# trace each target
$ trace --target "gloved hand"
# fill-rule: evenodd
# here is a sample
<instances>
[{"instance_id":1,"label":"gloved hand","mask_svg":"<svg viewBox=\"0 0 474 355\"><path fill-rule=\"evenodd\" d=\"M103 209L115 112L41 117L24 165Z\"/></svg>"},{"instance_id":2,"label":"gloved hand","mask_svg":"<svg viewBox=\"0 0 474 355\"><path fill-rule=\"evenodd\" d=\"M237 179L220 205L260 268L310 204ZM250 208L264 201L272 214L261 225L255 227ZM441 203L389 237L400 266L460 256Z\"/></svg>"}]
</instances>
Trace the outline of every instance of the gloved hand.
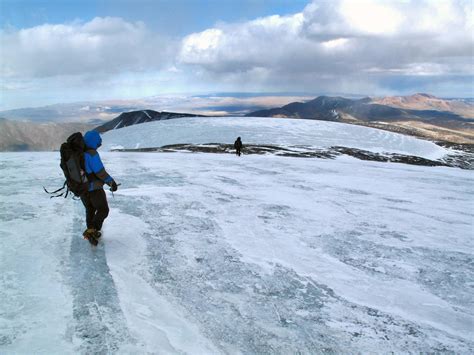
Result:
<instances>
[{"instance_id":1,"label":"gloved hand","mask_svg":"<svg viewBox=\"0 0 474 355\"><path fill-rule=\"evenodd\" d=\"M116 180L112 180L112 182L110 184L111 189L109 189L113 192L117 191L118 187L118 186L115 181Z\"/></svg>"}]
</instances>

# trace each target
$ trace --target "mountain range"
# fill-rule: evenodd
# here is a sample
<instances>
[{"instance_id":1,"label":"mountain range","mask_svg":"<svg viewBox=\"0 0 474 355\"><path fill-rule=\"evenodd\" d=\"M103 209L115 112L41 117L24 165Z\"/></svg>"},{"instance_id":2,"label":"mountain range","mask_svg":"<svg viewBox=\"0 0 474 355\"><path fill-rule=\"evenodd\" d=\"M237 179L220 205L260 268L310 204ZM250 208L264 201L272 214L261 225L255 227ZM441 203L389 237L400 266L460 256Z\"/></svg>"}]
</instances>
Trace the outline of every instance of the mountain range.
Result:
<instances>
[{"instance_id":1,"label":"mountain range","mask_svg":"<svg viewBox=\"0 0 474 355\"><path fill-rule=\"evenodd\" d=\"M466 118L474 118L474 111L472 101L460 99L452 99L450 100L438 98L432 95L423 93L420 93L408 96L390 96L372 99L372 103L380 104L402 109L423 110L431 110L451 112Z\"/></svg>"},{"instance_id":2,"label":"mountain range","mask_svg":"<svg viewBox=\"0 0 474 355\"><path fill-rule=\"evenodd\" d=\"M412 120L429 121L447 121L474 122L474 110L472 105L457 101L453 103L425 94L418 94L407 97L389 97L374 99L368 97L356 100L340 97L320 96L307 102L293 102L282 107L256 111L247 114L246 116L299 118L335 121L339 120L384 121Z\"/></svg>"},{"instance_id":3,"label":"mountain range","mask_svg":"<svg viewBox=\"0 0 474 355\"><path fill-rule=\"evenodd\" d=\"M93 101L83 101L68 103L60 103L44 106L19 108L0 111L0 116L10 120L23 120L35 122L76 122L91 123L99 125L114 119L122 112L138 111L143 109L170 112L183 112L211 116L240 116L252 111L281 106L296 101L313 99L314 95L285 93L280 94L250 93L245 94L239 93L214 93L206 95L162 95L136 99L105 100Z\"/></svg>"},{"instance_id":4,"label":"mountain range","mask_svg":"<svg viewBox=\"0 0 474 355\"><path fill-rule=\"evenodd\" d=\"M444 99L422 93L409 96L392 96L373 98L352 99L341 97L320 96L314 99L301 102L294 102L278 107L247 113L247 117L275 117L332 121L367 126L430 139L455 143L474 144L474 101L466 99ZM181 113L146 109L142 110L131 110L125 106L109 107L97 105L82 106L80 110L88 115L81 118L81 122L58 123L57 109L66 114L66 120L73 117L77 110L73 104L53 108L40 108L38 112L46 119L51 112L52 117L56 117L55 122L20 121L15 115L0 119L0 151L36 150L55 150L73 132L94 129L102 133L111 130L148 122L195 116L205 117L190 113ZM30 116L35 109L15 109L14 114L25 115L25 110ZM90 119L94 117L90 112L100 113L102 118L109 117L107 122Z\"/></svg>"},{"instance_id":5,"label":"mountain range","mask_svg":"<svg viewBox=\"0 0 474 355\"><path fill-rule=\"evenodd\" d=\"M472 103L459 100L440 99L428 94L416 94L409 96L401 96L378 98L351 99L340 97L321 96L306 102L294 102L281 107L252 112L247 114L248 117L274 117L308 119L342 122L369 126L406 134L414 135L437 140L445 140L458 143L474 143L474 107Z\"/></svg>"},{"instance_id":6,"label":"mountain range","mask_svg":"<svg viewBox=\"0 0 474 355\"><path fill-rule=\"evenodd\" d=\"M83 132L94 128L92 124L79 123L57 123L53 122L43 123L39 123L27 121L20 121L8 120L4 118L0 118L0 151L45 151L58 150L62 142L64 142L68 136L75 132L79 131Z\"/></svg>"}]
</instances>

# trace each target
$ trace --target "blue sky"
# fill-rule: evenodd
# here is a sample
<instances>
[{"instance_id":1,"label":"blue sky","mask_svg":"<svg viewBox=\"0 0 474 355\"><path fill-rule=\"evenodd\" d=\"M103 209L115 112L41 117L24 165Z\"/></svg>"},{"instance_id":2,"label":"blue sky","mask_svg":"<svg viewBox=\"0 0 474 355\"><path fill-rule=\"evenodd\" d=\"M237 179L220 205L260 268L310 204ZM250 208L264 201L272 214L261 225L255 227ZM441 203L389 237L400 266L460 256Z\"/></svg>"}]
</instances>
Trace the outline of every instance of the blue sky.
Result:
<instances>
[{"instance_id":1,"label":"blue sky","mask_svg":"<svg viewBox=\"0 0 474 355\"><path fill-rule=\"evenodd\" d=\"M295 13L302 10L307 4L307 0L199 0L105 0L101 1L85 0L80 1L76 0L2 0L0 5L2 10L0 17L2 28L9 25L19 28L26 28L48 23L63 23L78 20L89 21L96 17L118 17L133 21L142 21L155 31L168 33L169 35L180 36L207 29L220 21L232 22L247 21L259 17L277 14L284 15Z\"/></svg>"},{"instance_id":2,"label":"blue sky","mask_svg":"<svg viewBox=\"0 0 474 355\"><path fill-rule=\"evenodd\" d=\"M130 99L163 94L203 94L213 92L252 92L275 93L293 92L323 94L393 95L426 92L445 97L473 97L474 14L472 0L307 0L211 0L207 1L187 0L50 1L0 0L0 110L57 103L110 99Z\"/></svg>"}]
</instances>

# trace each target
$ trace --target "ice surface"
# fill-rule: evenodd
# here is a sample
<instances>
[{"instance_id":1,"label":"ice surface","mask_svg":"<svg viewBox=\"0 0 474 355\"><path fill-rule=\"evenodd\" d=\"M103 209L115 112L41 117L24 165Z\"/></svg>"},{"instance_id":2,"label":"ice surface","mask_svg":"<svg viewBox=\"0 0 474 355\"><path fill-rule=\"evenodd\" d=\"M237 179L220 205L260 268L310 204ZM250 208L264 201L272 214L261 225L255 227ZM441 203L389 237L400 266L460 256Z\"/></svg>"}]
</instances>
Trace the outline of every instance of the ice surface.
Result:
<instances>
[{"instance_id":1,"label":"ice surface","mask_svg":"<svg viewBox=\"0 0 474 355\"><path fill-rule=\"evenodd\" d=\"M101 153L106 168L121 185L114 198L108 193L111 212L104 226L104 238L96 249L81 238L85 214L80 201L48 198L41 186L54 187L62 183L57 153L10 153L0 154L0 353L199 353L320 353L441 352L472 353L474 349L473 248L474 188L472 171L441 167L425 167L363 161L341 157L335 160L303 159L268 156L242 156L193 153L108 153Z\"/></svg>"},{"instance_id":2,"label":"ice surface","mask_svg":"<svg viewBox=\"0 0 474 355\"><path fill-rule=\"evenodd\" d=\"M433 143L413 137L367 127L332 122L275 118L239 117L214 118L192 117L146 123L107 132L103 135L103 149L125 148L129 149L155 147L172 144L187 143L201 144L210 143L233 143L237 136L241 136L244 144L268 144L284 146L304 145L319 148L327 148L333 146L342 146L367 150L380 153L385 152L419 156L429 159L438 159L447 154L447 150Z\"/></svg>"}]
</instances>

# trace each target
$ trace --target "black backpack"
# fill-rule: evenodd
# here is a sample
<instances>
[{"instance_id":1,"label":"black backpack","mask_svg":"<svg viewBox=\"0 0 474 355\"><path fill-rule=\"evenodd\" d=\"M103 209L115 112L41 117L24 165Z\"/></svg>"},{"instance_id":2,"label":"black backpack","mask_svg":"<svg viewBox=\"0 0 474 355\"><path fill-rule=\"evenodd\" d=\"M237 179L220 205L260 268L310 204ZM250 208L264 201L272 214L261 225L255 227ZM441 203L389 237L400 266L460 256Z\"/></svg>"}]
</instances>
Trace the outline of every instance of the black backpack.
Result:
<instances>
[{"instance_id":1,"label":"black backpack","mask_svg":"<svg viewBox=\"0 0 474 355\"><path fill-rule=\"evenodd\" d=\"M85 143L82 135L80 132L76 132L67 138L67 141L61 145L60 150L61 161L60 166L65 176L66 180L62 188L52 192L48 192L44 187L44 190L49 194L55 194L67 188L66 191L58 195L50 197L58 197L64 195L67 197L70 190L77 198L83 195L88 191L88 180L86 176L84 159Z\"/></svg>"}]
</instances>

